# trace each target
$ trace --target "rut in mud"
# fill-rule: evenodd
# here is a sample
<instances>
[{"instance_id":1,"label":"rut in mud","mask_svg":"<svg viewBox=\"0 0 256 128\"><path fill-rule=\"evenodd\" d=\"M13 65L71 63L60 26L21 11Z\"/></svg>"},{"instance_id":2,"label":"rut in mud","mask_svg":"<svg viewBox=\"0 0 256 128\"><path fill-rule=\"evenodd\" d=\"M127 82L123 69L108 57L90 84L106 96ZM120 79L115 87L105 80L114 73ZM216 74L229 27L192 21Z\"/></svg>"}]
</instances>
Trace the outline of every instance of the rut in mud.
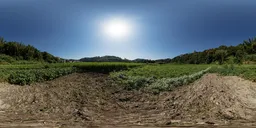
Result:
<instances>
[{"instance_id":1,"label":"rut in mud","mask_svg":"<svg viewBox=\"0 0 256 128\"><path fill-rule=\"evenodd\" d=\"M106 74L86 73L81 74L75 73L47 82L35 84L31 86L17 86L5 84L0 86L6 88L1 96L3 101L8 107L5 108L5 120L1 115L0 122L8 121L9 122L22 122L27 121L38 122L42 121L46 124L65 126L65 125L94 126L120 125L124 126L135 125L157 126L176 125L182 125L186 123L195 124L205 124L248 123L256 122L256 83L251 82L235 76L219 76L216 74L206 74L199 80L189 85L185 85L177 88L170 92L163 92L156 95L143 89L139 90L124 90L122 85L116 85Z\"/></svg>"}]
</instances>

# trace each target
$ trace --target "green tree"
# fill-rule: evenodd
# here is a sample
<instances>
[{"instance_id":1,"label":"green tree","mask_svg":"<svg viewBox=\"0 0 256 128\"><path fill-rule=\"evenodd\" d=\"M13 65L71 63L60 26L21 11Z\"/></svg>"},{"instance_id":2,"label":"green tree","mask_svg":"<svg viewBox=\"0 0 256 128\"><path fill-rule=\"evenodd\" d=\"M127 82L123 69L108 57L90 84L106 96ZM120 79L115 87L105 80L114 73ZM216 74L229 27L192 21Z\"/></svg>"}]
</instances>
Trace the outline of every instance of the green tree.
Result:
<instances>
[{"instance_id":1,"label":"green tree","mask_svg":"<svg viewBox=\"0 0 256 128\"><path fill-rule=\"evenodd\" d=\"M243 63L245 57L245 53L241 50L238 50L236 53L236 57L235 55L236 59L236 63L241 64Z\"/></svg>"},{"instance_id":2,"label":"green tree","mask_svg":"<svg viewBox=\"0 0 256 128\"><path fill-rule=\"evenodd\" d=\"M218 64L223 64L227 55L227 51L225 50L216 50L215 53L215 59L220 63Z\"/></svg>"},{"instance_id":3,"label":"green tree","mask_svg":"<svg viewBox=\"0 0 256 128\"><path fill-rule=\"evenodd\" d=\"M0 53L2 54L4 51L4 47L5 41L3 37L0 37Z\"/></svg>"}]
</instances>

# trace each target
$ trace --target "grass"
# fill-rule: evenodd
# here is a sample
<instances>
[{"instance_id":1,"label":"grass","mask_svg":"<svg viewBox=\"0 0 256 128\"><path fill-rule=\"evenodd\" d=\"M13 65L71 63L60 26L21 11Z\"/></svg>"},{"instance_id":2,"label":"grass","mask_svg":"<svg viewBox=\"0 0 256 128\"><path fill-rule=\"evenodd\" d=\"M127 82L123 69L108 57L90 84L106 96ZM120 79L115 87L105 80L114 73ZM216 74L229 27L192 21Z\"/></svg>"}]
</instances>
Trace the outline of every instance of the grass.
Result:
<instances>
[{"instance_id":1,"label":"grass","mask_svg":"<svg viewBox=\"0 0 256 128\"><path fill-rule=\"evenodd\" d=\"M256 66L254 65L226 65L222 66L215 66L209 71L213 73L218 73L225 76L239 76L252 81L256 82Z\"/></svg>"}]
</instances>

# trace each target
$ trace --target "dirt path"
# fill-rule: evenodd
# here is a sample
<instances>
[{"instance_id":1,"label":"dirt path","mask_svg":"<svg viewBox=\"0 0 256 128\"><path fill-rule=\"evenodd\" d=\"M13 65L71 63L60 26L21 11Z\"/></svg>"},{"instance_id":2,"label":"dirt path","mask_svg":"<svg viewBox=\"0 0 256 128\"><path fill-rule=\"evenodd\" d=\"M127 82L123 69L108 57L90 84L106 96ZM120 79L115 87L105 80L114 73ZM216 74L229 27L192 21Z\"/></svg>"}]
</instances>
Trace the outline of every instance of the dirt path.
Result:
<instances>
[{"instance_id":1,"label":"dirt path","mask_svg":"<svg viewBox=\"0 0 256 128\"><path fill-rule=\"evenodd\" d=\"M103 74L88 73L80 74L77 73L68 75L49 82L39 83L29 86L16 86L5 83L0 83L0 127L25 127L29 126L38 127L104 127L108 128L114 127L129 127L138 128L147 126L154 128L162 126L193 126L218 125L233 125L254 126L256 119L256 83L251 82L235 76L219 76L216 74L206 74L199 80L191 84L180 87L171 92L163 92L158 95L152 93L145 90L134 90L128 91L123 89L121 85L114 84L108 76Z\"/></svg>"},{"instance_id":2,"label":"dirt path","mask_svg":"<svg viewBox=\"0 0 256 128\"><path fill-rule=\"evenodd\" d=\"M9 109L11 106L5 102L3 102L7 99L6 94L12 92L10 91L14 89L18 86L7 84L9 83L0 83L0 126L1 128L4 127L22 128L29 127L35 127L39 128L52 127L56 125L49 124L45 124L45 122L41 120L31 120L33 121L25 120L14 120L12 119L14 118L10 117L10 113L13 113Z\"/></svg>"}]
</instances>

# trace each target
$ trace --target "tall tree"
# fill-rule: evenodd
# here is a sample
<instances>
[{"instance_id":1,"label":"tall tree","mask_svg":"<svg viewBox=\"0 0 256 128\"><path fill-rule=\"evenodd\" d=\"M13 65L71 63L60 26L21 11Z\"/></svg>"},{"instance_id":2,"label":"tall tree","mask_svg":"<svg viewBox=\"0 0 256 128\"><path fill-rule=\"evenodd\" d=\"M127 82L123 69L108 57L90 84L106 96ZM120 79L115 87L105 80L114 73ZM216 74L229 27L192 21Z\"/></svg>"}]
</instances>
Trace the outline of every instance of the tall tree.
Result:
<instances>
[{"instance_id":1,"label":"tall tree","mask_svg":"<svg viewBox=\"0 0 256 128\"><path fill-rule=\"evenodd\" d=\"M225 59L227 56L227 51L225 50L216 50L215 53L215 59L220 63L218 64L223 64L225 60Z\"/></svg>"}]
</instances>

